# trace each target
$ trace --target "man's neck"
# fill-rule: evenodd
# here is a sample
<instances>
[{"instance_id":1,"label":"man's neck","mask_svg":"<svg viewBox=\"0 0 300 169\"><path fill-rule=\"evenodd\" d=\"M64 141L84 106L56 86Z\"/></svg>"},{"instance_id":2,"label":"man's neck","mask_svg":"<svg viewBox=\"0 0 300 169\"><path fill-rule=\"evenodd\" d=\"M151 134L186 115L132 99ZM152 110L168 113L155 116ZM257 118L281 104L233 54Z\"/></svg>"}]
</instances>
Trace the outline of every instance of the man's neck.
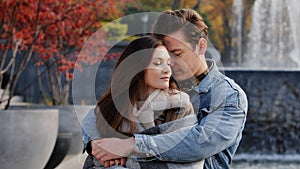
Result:
<instances>
[{"instance_id":1,"label":"man's neck","mask_svg":"<svg viewBox=\"0 0 300 169\"><path fill-rule=\"evenodd\" d=\"M205 64L207 68L202 71L202 73L201 73L196 76L194 76L186 80L182 81L178 83L180 89L184 91L186 90L190 90L192 88L196 86L198 86L198 85L206 76L210 71L212 68L214 63L213 62L208 60L207 63L208 64Z\"/></svg>"},{"instance_id":2,"label":"man's neck","mask_svg":"<svg viewBox=\"0 0 300 169\"><path fill-rule=\"evenodd\" d=\"M196 77L206 72L207 71L209 66L207 65L211 63L207 63L207 59L206 61L205 57L200 57L200 68L194 75L194 77Z\"/></svg>"}]
</instances>

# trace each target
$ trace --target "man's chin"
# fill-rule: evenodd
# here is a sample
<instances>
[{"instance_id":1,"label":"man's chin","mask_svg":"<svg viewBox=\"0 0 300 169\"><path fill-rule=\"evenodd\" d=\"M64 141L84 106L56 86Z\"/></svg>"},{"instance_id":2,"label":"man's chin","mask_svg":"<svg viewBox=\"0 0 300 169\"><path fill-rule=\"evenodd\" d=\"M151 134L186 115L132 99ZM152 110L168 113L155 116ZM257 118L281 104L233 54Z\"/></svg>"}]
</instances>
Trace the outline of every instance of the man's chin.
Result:
<instances>
[{"instance_id":1,"label":"man's chin","mask_svg":"<svg viewBox=\"0 0 300 169\"><path fill-rule=\"evenodd\" d=\"M181 82L179 81L184 81L186 79L182 76L178 75L173 75L173 77L176 81Z\"/></svg>"}]
</instances>

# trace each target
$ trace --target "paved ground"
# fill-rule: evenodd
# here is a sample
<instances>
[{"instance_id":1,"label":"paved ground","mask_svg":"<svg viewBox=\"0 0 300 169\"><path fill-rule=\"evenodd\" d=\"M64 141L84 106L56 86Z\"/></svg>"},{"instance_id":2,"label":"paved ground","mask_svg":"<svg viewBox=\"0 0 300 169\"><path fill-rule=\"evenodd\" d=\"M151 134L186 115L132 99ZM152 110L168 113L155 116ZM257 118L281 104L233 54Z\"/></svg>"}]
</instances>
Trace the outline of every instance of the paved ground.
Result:
<instances>
[{"instance_id":1,"label":"paved ground","mask_svg":"<svg viewBox=\"0 0 300 169\"><path fill-rule=\"evenodd\" d=\"M237 159L234 160L232 166L231 164L232 169L300 169L300 162L299 155L287 156L265 156L245 155L247 156L236 156ZM55 169L82 169L82 165L86 157L86 154L81 154L74 157L72 157L68 159L64 159L63 162ZM266 159L265 161L257 160L258 158L262 158ZM246 159L250 160L251 161L246 161Z\"/></svg>"},{"instance_id":2,"label":"paved ground","mask_svg":"<svg viewBox=\"0 0 300 169\"><path fill-rule=\"evenodd\" d=\"M68 158L64 159L55 169L82 169L83 164L85 159L87 155L86 152L85 154L81 154Z\"/></svg>"},{"instance_id":3,"label":"paved ground","mask_svg":"<svg viewBox=\"0 0 300 169\"><path fill-rule=\"evenodd\" d=\"M266 155L256 154L236 154L233 161L232 168L233 169L300 169L300 154L287 154L283 155L279 154L270 154Z\"/></svg>"},{"instance_id":4,"label":"paved ground","mask_svg":"<svg viewBox=\"0 0 300 169\"><path fill-rule=\"evenodd\" d=\"M300 163L298 162L260 162L256 161L248 162L244 161L240 161L232 164L232 169L300 169Z\"/></svg>"}]
</instances>

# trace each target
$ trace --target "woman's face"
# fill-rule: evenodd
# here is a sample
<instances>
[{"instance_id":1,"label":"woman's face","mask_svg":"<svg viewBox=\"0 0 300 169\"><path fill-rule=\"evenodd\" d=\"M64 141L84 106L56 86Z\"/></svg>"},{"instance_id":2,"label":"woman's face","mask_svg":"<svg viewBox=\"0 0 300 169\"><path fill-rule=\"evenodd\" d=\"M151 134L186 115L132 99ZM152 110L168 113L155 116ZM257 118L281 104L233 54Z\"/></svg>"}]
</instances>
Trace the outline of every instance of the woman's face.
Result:
<instances>
[{"instance_id":1,"label":"woman's face","mask_svg":"<svg viewBox=\"0 0 300 169\"><path fill-rule=\"evenodd\" d=\"M171 74L171 59L169 54L167 50L164 46L158 46L154 51L152 58L145 72L145 82L148 87L148 92L150 93L152 92L156 89L167 89L169 86L169 82Z\"/></svg>"}]
</instances>

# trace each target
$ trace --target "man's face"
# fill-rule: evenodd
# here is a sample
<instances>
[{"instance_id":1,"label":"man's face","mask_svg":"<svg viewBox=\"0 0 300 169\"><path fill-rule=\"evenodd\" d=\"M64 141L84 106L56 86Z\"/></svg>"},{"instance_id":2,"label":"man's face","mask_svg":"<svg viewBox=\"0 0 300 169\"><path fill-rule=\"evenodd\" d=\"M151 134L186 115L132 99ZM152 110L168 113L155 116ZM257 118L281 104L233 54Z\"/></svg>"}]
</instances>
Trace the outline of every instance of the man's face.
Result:
<instances>
[{"instance_id":1,"label":"man's face","mask_svg":"<svg viewBox=\"0 0 300 169\"><path fill-rule=\"evenodd\" d=\"M172 67L173 77L178 81L182 81L188 79L201 73L201 61L199 56L199 52L196 51L198 50L194 50L191 44L185 41L185 37L182 31L180 30L176 32L166 36L165 37L164 39L165 45L168 50L172 55Z\"/></svg>"}]
</instances>

